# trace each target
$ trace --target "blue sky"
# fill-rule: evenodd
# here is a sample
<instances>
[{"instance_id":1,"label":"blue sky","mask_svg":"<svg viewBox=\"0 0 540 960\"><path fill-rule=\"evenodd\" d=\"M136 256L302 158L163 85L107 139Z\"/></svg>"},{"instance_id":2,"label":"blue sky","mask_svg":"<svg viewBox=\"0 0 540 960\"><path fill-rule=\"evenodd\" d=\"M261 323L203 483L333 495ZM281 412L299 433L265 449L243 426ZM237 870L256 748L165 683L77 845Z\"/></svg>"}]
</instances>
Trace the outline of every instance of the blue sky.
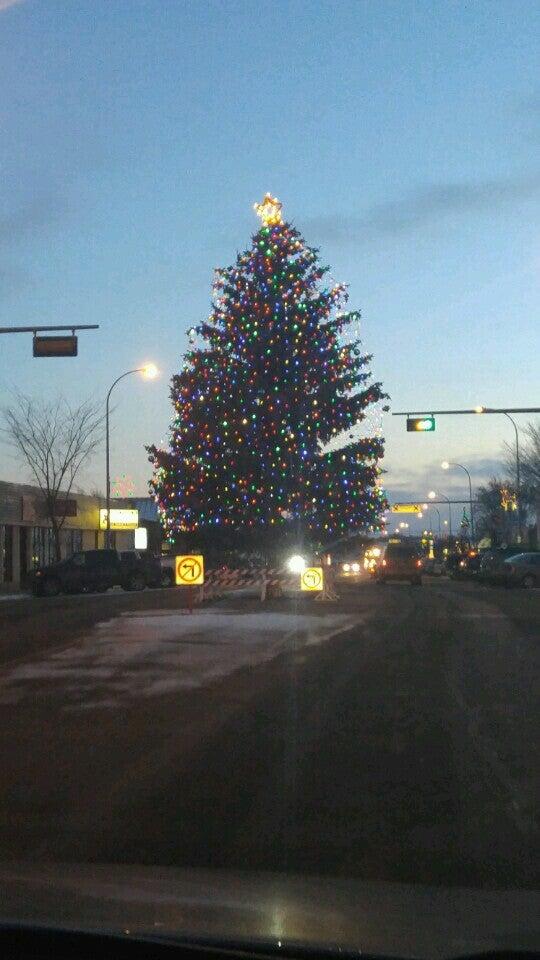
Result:
<instances>
[{"instance_id":1,"label":"blue sky","mask_svg":"<svg viewBox=\"0 0 540 960\"><path fill-rule=\"evenodd\" d=\"M362 308L365 351L373 353L373 375L384 382L394 409L476 405L539 405L540 134L540 5L528 2L413 2L206 0L0 0L0 109L1 129L0 288L1 324L99 323L100 331L81 334L78 360L34 361L29 337L3 337L0 346L0 403L16 387L44 397L59 391L71 398L103 399L110 382L121 372L151 358L163 370L160 380L149 385L132 376L117 389L112 474L129 473L143 493L149 473L142 444L164 439L170 417L168 382L187 346L186 330L208 314L213 267L230 263L258 226L251 205L268 190L280 197L286 213L331 266L333 276L350 284L351 306ZM461 478L442 475L437 464L446 457L468 463L477 481L492 473L512 426L502 417L440 419L435 435L410 436L401 419L386 417L388 487L394 498L421 497L432 486L460 494ZM101 456L86 470L85 486L103 485ZM21 471L4 448L0 477L17 478Z\"/></svg>"}]
</instances>

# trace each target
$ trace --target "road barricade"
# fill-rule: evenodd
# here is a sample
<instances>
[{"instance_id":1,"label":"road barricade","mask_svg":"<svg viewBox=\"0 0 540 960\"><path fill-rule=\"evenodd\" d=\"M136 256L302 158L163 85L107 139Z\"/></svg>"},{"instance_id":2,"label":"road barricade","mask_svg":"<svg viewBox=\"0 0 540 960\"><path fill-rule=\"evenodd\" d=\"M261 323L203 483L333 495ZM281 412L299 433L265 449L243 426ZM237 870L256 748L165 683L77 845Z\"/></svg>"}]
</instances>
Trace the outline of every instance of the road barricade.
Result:
<instances>
[{"instance_id":1,"label":"road barricade","mask_svg":"<svg viewBox=\"0 0 540 960\"><path fill-rule=\"evenodd\" d=\"M205 583L201 590L203 599L214 599L251 588L258 594L261 602L283 595L284 591L298 591L298 577L292 575L287 571L276 568L253 568L247 567L234 569L223 567L222 568L210 569L206 572Z\"/></svg>"}]
</instances>

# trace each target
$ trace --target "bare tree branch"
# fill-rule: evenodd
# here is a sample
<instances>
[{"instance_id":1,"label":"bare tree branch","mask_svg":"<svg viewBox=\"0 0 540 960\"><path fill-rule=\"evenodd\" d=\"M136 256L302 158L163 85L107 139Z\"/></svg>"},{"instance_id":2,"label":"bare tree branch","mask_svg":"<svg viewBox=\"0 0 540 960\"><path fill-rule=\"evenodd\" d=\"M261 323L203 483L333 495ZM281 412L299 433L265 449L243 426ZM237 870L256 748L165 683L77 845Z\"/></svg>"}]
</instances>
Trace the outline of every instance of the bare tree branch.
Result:
<instances>
[{"instance_id":1,"label":"bare tree branch","mask_svg":"<svg viewBox=\"0 0 540 960\"><path fill-rule=\"evenodd\" d=\"M73 407L63 397L47 403L39 402L26 395L20 393L15 395L14 402L3 411L4 424L2 430L7 439L27 465L43 496L47 517L52 523L57 558L60 559L60 533L66 518L67 502L78 473L84 463L96 450L103 438L104 417L97 405L87 400Z\"/></svg>"}]
</instances>

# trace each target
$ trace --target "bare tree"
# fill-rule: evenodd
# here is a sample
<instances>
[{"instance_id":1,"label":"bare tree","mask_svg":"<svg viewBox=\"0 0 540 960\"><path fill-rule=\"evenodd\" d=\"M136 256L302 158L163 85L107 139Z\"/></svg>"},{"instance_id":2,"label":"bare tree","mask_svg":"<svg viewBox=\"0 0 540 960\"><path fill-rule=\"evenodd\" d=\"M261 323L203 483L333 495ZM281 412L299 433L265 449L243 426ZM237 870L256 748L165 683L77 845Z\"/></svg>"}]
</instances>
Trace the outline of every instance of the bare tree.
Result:
<instances>
[{"instance_id":1,"label":"bare tree","mask_svg":"<svg viewBox=\"0 0 540 960\"><path fill-rule=\"evenodd\" d=\"M527 508L534 510L540 494L540 421L528 423L523 432L526 439L521 441L521 497L524 514L528 513ZM506 470L514 483L516 476L516 453L514 444L504 443Z\"/></svg>"},{"instance_id":2,"label":"bare tree","mask_svg":"<svg viewBox=\"0 0 540 960\"><path fill-rule=\"evenodd\" d=\"M493 547L514 542L517 534L516 509L516 488L506 481L493 477L486 486L480 486L477 490L477 497L475 507L475 522L476 532L479 538L488 537Z\"/></svg>"},{"instance_id":3,"label":"bare tree","mask_svg":"<svg viewBox=\"0 0 540 960\"><path fill-rule=\"evenodd\" d=\"M531 504L535 503L540 495L540 420L535 423L530 422L525 429L526 438L522 453L522 478L526 495Z\"/></svg>"},{"instance_id":4,"label":"bare tree","mask_svg":"<svg viewBox=\"0 0 540 960\"><path fill-rule=\"evenodd\" d=\"M38 401L24 394L16 394L13 404L4 409L4 433L26 463L43 496L46 516L50 521L53 532L56 559L60 559L60 532L65 522L68 506L68 500L78 473L84 461L88 459L101 442L103 418L98 406L88 401L72 407L63 397L49 402Z\"/></svg>"}]
</instances>

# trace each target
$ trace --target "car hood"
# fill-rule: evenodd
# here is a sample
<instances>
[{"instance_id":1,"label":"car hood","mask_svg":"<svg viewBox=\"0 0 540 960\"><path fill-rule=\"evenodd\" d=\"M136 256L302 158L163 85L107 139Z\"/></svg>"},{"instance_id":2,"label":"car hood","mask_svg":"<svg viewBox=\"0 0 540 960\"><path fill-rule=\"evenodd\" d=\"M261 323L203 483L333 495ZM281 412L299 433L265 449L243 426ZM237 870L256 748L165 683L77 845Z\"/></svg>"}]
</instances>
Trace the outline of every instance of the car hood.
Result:
<instances>
[{"instance_id":1,"label":"car hood","mask_svg":"<svg viewBox=\"0 0 540 960\"><path fill-rule=\"evenodd\" d=\"M540 893L529 891L435 888L384 882L219 871L109 865L56 865L0 863L0 921L39 924L64 928L176 937L244 943L272 943L285 951L289 943L315 948L328 947L402 957L445 957L497 950L540 949Z\"/></svg>"}]
</instances>

